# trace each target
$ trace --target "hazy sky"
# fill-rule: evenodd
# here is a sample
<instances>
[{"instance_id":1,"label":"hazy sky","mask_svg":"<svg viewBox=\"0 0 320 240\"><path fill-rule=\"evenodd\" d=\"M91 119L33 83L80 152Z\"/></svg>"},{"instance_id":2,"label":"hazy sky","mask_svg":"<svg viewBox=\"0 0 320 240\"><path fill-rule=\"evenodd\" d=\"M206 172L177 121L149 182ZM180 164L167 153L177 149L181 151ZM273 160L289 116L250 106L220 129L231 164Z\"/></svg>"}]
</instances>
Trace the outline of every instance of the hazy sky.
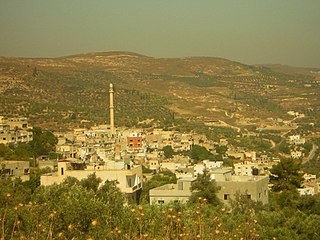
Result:
<instances>
[{"instance_id":1,"label":"hazy sky","mask_svg":"<svg viewBox=\"0 0 320 240\"><path fill-rule=\"evenodd\" d=\"M157 57L212 56L225 58L251 64L260 63L277 63L298 66L320 67L320 0L50 0L0 0L0 56L41 57L55 57L83 53L118 50L123 51L130 51L150 56Z\"/></svg>"}]
</instances>

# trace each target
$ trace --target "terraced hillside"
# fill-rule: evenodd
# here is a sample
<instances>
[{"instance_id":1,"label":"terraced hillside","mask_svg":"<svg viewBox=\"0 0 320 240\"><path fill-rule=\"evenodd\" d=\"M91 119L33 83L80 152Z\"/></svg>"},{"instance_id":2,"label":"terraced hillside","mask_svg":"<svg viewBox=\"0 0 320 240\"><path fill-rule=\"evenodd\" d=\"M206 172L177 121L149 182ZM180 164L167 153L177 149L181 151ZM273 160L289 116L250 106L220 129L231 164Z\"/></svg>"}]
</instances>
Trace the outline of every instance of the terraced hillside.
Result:
<instances>
[{"instance_id":1,"label":"terraced hillside","mask_svg":"<svg viewBox=\"0 0 320 240\"><path fill-rule=\"evenodd\" d=\"M59 128L68 128L81 125L103 123L108 121L108 83L112 81L115 87L116 119L117 125L133 125L143 121L161 124L181 117L203 121L214 121L218 119L227 124L243 126L252 124L258 126L265 124L272 118L287 118L286 111L293 110L302 112L311 117L312 121L319 119L319 93L320 69L305 69L298 71L292 67L281 68L273 66L250 66L220 58L195 57L183 58L159 59L126 52L106 52L47 59L7 58L0 58L0 115L21 115L28 116L34 124L54 129Z\"/></svg>"}]
</instances>

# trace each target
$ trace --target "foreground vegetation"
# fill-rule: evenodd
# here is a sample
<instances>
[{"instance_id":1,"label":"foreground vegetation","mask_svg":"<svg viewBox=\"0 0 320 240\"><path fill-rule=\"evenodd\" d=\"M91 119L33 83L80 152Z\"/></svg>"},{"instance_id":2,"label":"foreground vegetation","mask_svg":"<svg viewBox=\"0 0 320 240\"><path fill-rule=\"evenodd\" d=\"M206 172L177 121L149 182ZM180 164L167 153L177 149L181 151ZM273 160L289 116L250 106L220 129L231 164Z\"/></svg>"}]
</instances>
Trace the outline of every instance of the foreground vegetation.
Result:
<instances>
[{"instance_id":1,"label":"foreground vegetation","mask_svg":"<svg viewBox=\"0 0 320 240\"><path fill-rule=\"evenodd\" d=\"M211 203L202 197L198 197L194 203L153 206L146 203L139 205L126 205L124 196L116 186L115 182L106 182L98 189L99 181L93 177L80 181L69 177L63 184L57 185L35 187L39 184L32 184L39 179L33 179L29 182L13 181L2 176L0 180L0 214L1 220L0 239L309 239L319 239L320 233L320 196L307 196L301 197L293 190L271 193L269 205L265 206L239 196L229 207L221 205L215 201Z\"/></svg>"}]
</instances>

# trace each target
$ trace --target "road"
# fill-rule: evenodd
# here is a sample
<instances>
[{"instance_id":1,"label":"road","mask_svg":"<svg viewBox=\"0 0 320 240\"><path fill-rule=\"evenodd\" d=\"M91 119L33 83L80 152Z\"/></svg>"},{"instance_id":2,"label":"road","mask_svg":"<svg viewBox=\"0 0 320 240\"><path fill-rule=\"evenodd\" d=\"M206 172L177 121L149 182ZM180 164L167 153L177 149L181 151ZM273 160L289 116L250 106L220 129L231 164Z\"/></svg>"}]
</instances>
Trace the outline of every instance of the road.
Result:
<instances>
[{"instance_id":1,"label":"road","mask_svg":"<svg viewBox=\"0 0 320 240\"><path fill-rule=\"evenodd\" d=\"M314 156L318 148L319 147L315 144L313 144L312 150L310 152L307 158L305 160L304 159L302 163L305 163L311 160Z\"/></svg>"}]
</instances>

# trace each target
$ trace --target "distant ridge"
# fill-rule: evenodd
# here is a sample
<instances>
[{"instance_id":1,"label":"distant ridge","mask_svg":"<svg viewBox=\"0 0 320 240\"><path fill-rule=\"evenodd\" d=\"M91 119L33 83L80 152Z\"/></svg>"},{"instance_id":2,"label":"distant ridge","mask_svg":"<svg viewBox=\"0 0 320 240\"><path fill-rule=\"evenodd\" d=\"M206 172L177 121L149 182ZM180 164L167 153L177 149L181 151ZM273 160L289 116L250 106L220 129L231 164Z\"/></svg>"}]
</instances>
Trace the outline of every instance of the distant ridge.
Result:
<instances>
[{"instance_id":1,"label":"distant ridge","mask_svg":"<svg viewBox=\"0 0 320 240\"><path fill-rule=\"evenodd\" d=\"M55 58L16 58L0 57L0 115L30 115L31 120L41 125L49 125L53 127L58 123L74 127L77 119L85 119L95 123L105 123L107 116L106 110L108 106L107 89L106 87L111 80L115 85L116 119L119 124L133 124L142 119L155 119L155 121L171 121L173 117L192 119L196 121L214 120L218 119L234 126L250 124L276 118L285 118L287 111L292 110L303 112L307 110L311 112L320 112L319 97L316 92L319 87L320 75L316 69L290 67L279 65L248 65L222 58L212 57L157 58L126 51L113 51L111 52L96 52L73 55Z\"/></svg>"}]
</instances>

